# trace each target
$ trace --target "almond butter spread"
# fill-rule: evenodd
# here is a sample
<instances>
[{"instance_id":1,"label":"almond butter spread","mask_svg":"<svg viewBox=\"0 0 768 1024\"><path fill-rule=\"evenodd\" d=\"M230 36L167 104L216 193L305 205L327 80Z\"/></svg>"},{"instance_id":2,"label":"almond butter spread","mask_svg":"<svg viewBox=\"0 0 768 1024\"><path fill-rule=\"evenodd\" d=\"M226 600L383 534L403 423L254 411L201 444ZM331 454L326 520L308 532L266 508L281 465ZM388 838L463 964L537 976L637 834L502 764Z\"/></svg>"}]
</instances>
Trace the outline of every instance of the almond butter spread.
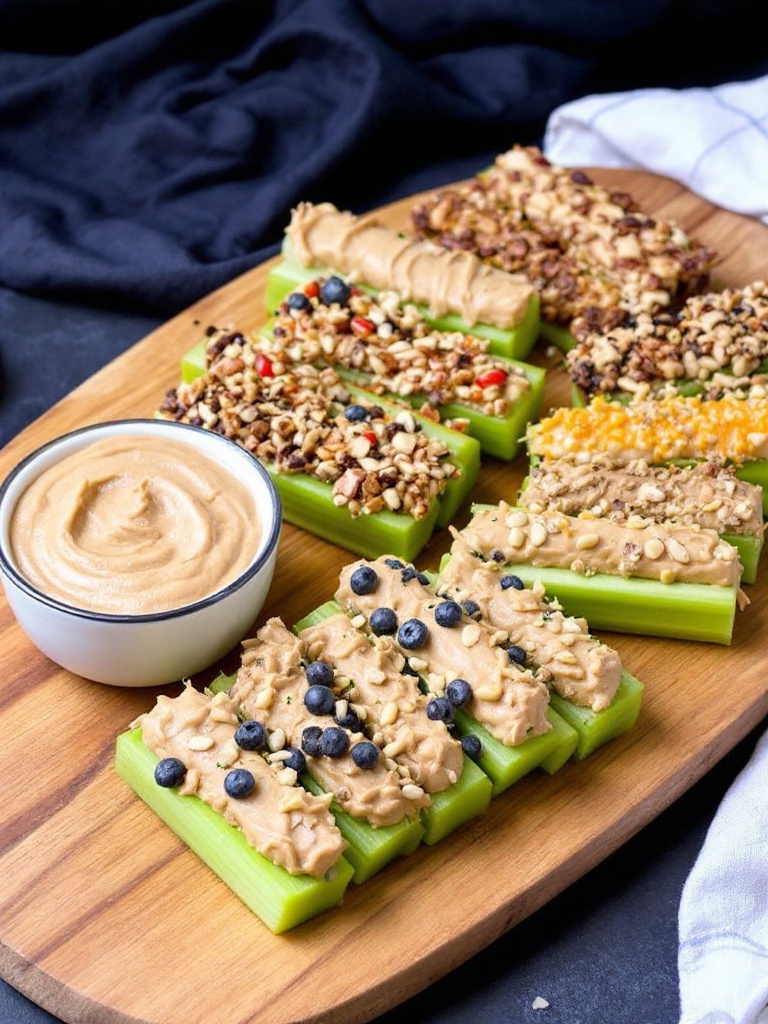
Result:
<instances>
[{"instance_id":1,"label":"almond butter spread","mask_svg":"<svg viewBox=\"0 0 768 1024\"><path fill-rule=\"evenodd\" d=\"M342 212L330 203L302 203L294 211L286 232L296 258L306 266L324 265L378 289L394 289L406 300L426 305L434 317L456 312L471 326L477 323L491 324L505 329L519 326L536 293L526 279L485 264L473 254L459 249L450 250L426 241L416 241L381 224L374 217Z\"/></svg>"},{"instance_id":2,"label":"almond butter spread","mask_svg":"<svg viewBox=\"0 0 768 1024\"><path fill-rule=\"evenodd\" d=\"M256 551L261 529L255 498L241 482L185 443L140 435L102 439L68 456L42 473L21 496L11 522L11 545L20 572L38 589L71 605L109 614L146 614L182 607L215 593L237 578L247 567Z\"/></svg>"},{"instance_id":3,"label":"almond butter spread","mask_svg":"<svg viewBox=\"0 0 768 1024\"><path fill-rule=\"evenodd\" d=\"M505 630L513 643L525 651L530 662L539 667L539 675L556 694L578 705L587 706L596 712L609 707L618 688L622 667L618 652L589 635L586 619L564 615L558 603L545 598L543 583L536 581L532 587L505 586L506 576L503 567L494 562L486 562L474 555L462 535L451 527L454 539L447 564L440 574L439 593L461 602L472 600L477 604L483 619L496 628Z\"/></svg>"},{"instance_id":4,"label":"almond butter spread","mask_svg":"<svg viewBox=\"0 0 768 1024\"><path fill-rule=\"evenodd\" d=\"M286 628L279 618L271 618L258 632L255 638L245 641L242 663L230 695L246 717L260 721L271 736L280 735L280 746L283 741L300 748L303 729L309 726L334 727L333 713L316 714L307 709L303 699L308 687L298 637ZM339 807L353 817L365 820L376 827L391 825L417 813L420 807L429 806L429 799L421 789L403 783L397 772L380 758L373 767L359 768L350 754L355 744L366 739L364 733L348 731L349 751L341 756L307 756L307 771L326 791L333 794Z\"/></svg>"},{"instance_id":5,"label":"almond butter spread","mask_svg":"<svg viewBox=\"0 0 768 1024\"><path fill-rule=\"evenodd\" d=\"M227 821L241 830L250 844L270 860L291 873L325 877L342 855L345 843L329 810L331 796L314 796L299 786L287 786L280 782L274 769L260 753L241 750L233 738L238 722L235 705L227 694L221 692L212 698L187 685L178 697L159 696L153 709L136 720L132 725L141 726L144 744L161 758L177 757L187 768L185 779L177 791L181 794L194 794L224 816ZM235 800L226 793L224 781L229 771L236 768L245 769L253 775L255 784L252 794Z\"/></svg>"},{"instance_id":6,"label":"almond butter spread","mask_svg":"<svg viewBox=\"0 0 768 1024\"><path fill-rule=\"evenodd\" d=\"M333 663L335 670L350 681L350 696L365 709L365 719L374 739L381 742L384 755L394 761L414 782L429 793L441 792L458 781L464 765L460 742L451 736L444 722L427 718L426 706L429 698L421 692L414 676L403 674L405 659L390 636L370 636L354 626L346 614L340 613L303 630L300 637L303 649L311 660L322 658Z\"/></svg>"},{"instance_id":7,"label":"almond butter spread","mask_svg":"<svg viewBox=\"0 0 768 1024\"><path fill-rule=\"evenodd\" d=\"M383 556L373 561L360 560L345 567L340 574L340 584L335 596L342 608L369 629L371 613L382 607L393 610L399 625L395 638L407 659L410 669L421 674L432 693L442 694L453 679L467 680L473 690L465 710L507 746L516 746L532 735L542 734L551 728L547 715L549 697L546 685L530 671L513 664L504 645L508 638L505 632L463 616L452 625L439 625L434 612L441 601L432 588L421 582L414 568ZM356 582L359 568L373 581L372 589L362 593Z\"/></svg>"},{"instance_id":8,"label":"almond butter spread","mask_svg":"<svg viewBox=\"0 0 768 1024\"><path fill-rule=\"evenodd\" d=\"M557 512L531 513L525 509L512 507L503 501L497 506L478 510L461 534L472 550L486 558L502 563L566 569L588 575L598 573L658 580L664 583L681 582L738 586L741 576L741 566L736 548L720 539L716 531L665 523L650 523L640 518L622 524L592 516L567 516Z\"/></svg>"},{"instance_id":9,"label":"almond butter spread","mask_svg":"<svg viewBox=\"0 0 768 1024\"><path fill-rule=\"evenodd\" d=\"M520 494L519 504L536 513L548 510L575 516L584 511L625 523L631 516L640 516L657 521L672 521L738 535L763 536L762 487L738 479L733 468L710 462L703 462L687 466L653 466L642 459L623 461L599 453L586 460L577 456L543 460L530 471L528 485Z\"/></svg>"}]
</instances>

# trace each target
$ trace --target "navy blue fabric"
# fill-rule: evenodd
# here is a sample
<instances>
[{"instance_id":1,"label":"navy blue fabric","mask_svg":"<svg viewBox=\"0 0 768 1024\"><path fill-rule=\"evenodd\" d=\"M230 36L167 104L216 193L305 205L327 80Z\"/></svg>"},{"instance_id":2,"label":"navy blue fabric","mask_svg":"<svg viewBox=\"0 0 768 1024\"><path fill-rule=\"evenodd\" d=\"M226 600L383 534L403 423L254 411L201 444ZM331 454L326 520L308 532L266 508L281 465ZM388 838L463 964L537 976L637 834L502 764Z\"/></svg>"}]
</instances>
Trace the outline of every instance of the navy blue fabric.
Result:
<instances>
[{"instance_id":1,"label":"navy blue fabric","mask_svg":"<svg viewBox=\"0 0 768 1024\"><path fill-rule=\"evenodd\" d=\"M549 0L290 0L114 1L5 0L0 15L0 285L49 297L117 303L166 316L275 252L292 205L301 199L328 200L356 211L440 182L465 176L513 142L538 142L547 116L556 105L587 92L649 84L704 84L750 74L762 59L766 6L759 0L690 3L677 0Z\"/></svg>"}]
</instances>

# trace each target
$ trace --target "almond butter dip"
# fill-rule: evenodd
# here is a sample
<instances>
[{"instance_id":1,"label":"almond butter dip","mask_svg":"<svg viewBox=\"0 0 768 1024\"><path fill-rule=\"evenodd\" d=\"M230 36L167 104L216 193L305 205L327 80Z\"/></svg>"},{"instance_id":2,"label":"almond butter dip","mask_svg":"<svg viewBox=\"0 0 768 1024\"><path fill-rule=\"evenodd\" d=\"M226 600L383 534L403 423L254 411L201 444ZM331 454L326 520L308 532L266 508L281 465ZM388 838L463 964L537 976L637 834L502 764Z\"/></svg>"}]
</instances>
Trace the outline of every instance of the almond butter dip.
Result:
<instances>
[{"instance_id":1,"label":"almond butter dip","mask_svg":"<svg viewBox=\"0 0 768 1024\"><path fill-rule=\"evenodd\" d=\"M622 667L618 652L589 635L587 620L565 615L557 602L546 600L543 583L536 581L531 588L502 587L504 568L494 562L485 562L473 554L462 535L450 527L454 539L447 564L440 574L439 593L460 602L471 599L478 605L483 619L496 628L505 630L513 643L527 652L530 662L539 667L539 674L549 687L565 699L598 712L609 706L619 686Z\"/></svg>"},{"instance_id":2,"label":"almond butter dip","mask_svg":"<svg viewBox=\"0 0 768 1024\"><path fill-rule=\"evenodd\" d=\"M458 249L452 250L424 241L417 241L383 225L371 216L360 216L340 211L330 203L302 203L294 211L286 232L296 258L306 266L324 265L378 289L394 289L406 300L426 305L435 317L451 312L459 314L469 326L479 323L491 324L505 329L518 326L523 320L536 293L526 279L483 263L474 254Z\"/></svg>"},{"instance_id":3,"label":"almond butter dip","mask_svg":"<svg viewBox=\"0 0 768 1024\"><path fill-rule=\"evenodd\" d=\"M187 685L178 697L159 696L153 709L136 720L132 725L141 727L144 744L161 758L177 757L188 769L178 793L194 794L224 816L227 821L241 830L250 844L271 861L293 874L307 874L321 878L334 868L346 845L329 810L331 796L314 796L299 786L287 786L280 782L274 769L261 754L241 750L233 738L238 722L235 705L226 693L220 693L212 698ZM255 778L255 789L243 799L231 799L224 787L224 778L233 767L247 769Z\"/></svg>"},{"instance_id":4,"label":"almond butter dip","mask_svg":"<svg viewBox=\"0 0 768 1024\"><path fill-rule=\"evenodd\" d=\"M527 486L520 494L519 503L531 512L558 511L568 515L578 515L582 510L620 522L637 515L656 521L670 521L738 535L763 536L762 487L738 479L733 468L709 462L703 462L688 466L652 466L643 459L624 461L597 453L586 460L577 456L543 460L531 469Z\"/></svg>"},{"instance_id":5,"label":"almond butter dip","mask_svg":"<svg viewBox=\"0 0 768 1024\"><path fill-rule=\"evenodd\" d=\"M303 728L313 725L326 727L335 725L332 715L317 715L307 710L303 698L308 686L302 662L302 653L298 638L277 618L271 618L258 632L255 638L245 641L242 663L230 695L246 717L260 721L271 735L277 734L293 747L300 747ZM339 807L353 817L366 820L375 827L391 825L417 813L420 807L429 806L429 800L423 790L402 783L397 772L380 759L373 768L359 768L348 753L339 757L307 757L307 771L327 792L332 793ZM365 736L347 731L351 748Z\"/></svg>"},{"instance_id":6,"label":"almond butter dip","mask_svg":"<svg viewBox=\"0 0 768 1024\"><path fill-rule=\"evenodd\" d=\"M658 580L664 583L681 582L738 586L742 572L736 548L720 539L715 531L664 523L651 523L639 517L624 524L588 515L575 517L555 512L531 513L524 509L511 507L503 501L497 506L478 510L461 533L472 550L489 559L502 563L568 569L587 575L598 573Z\"/></svg>"},{"instance_id":7,"label":"almond butter dip","mask_svg":"<svg viewBox=\"0 0 768 1024\"><path fill-rule=\"evenodd\" d=\"M238 577L248 566L257 548L261 527L254 497L235 477L185 443L139 435L102 439L66 457L42 473L21 496L11 521L11 545L20 573L39 590L68 604L108 614L145 614L183 607L218 591Z\"/></svg>"},{"instance_id":8,"label":"almond butter dip","mask_svg":"<svg viewBox=\"0 0 768 1024\"><path fill-rule=\"evenodd\" d=\"M531 672L512 664L502 644L508 639L505 632L463 616L460 622L450 628L436 624L434 610L441 601L432 589L413 576L404 581L401 569L388 566L386 556L372 561L362 560L344 567L340 575L340 584L335 596L342 607L354 617L361 615L367 620L378 607L387 607L394 611L401 626L409 620L417 619L427 627L426 641L413 651L405 651L410 667L422 675L432 693L442 694L450 680L461 678L470 683L473 693L465 710L508 747L518 745L532 735L542 734L551 728L547 718L549 697L546 685ZM351 579L356 570L364 566L372 568L377 576L375 589L367 594L357 594L352 590Z\"/></svg>"},{"instance_id":9,"label":"almond butter dip","mask_svg":"<svg viewBox=\"0 0 768 1024\"><path fill-rule=\"evenodd\" d=\"M459 780L463 766L463 755L460 742L450 735L445 723L427 718L426 707L429 698L420 691L415 677L403 674L405 659L390 636L370 636L354 626L346 614L340 613L302 631L300 637L303 649L312 660L321 658L333 663L336 670L352 682L351 697L365 709L365 721L370 726L374 740L382 743L383 752L415 783L429 793L441 792Z\"/></svg>"}]
</instances>

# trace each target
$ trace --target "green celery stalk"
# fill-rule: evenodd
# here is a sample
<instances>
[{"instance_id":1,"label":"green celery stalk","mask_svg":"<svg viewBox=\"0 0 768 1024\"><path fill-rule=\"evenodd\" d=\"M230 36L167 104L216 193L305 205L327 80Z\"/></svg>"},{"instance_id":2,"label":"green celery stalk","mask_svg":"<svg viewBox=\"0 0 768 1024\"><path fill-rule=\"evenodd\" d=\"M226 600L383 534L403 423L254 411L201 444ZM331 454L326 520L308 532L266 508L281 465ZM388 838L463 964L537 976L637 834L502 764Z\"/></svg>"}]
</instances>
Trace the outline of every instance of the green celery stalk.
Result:
<instances>
[{"instance_id":1,"label":"green celery stalk","mask_svg":"<svg viewBox=\"0 0 768 1024\"><path fill-rule=\"evenodd\" d=\"M228 823L218 812L194 795L181 795L175 791L157 785L154 780L154 770L159 758L144 745L140 727L117 736L115 766L117 772L139 796L229 887L263 922L275 935L284 932L341 903L353 873L353 867L343 856L335 867L333 877L327 880L319 880L307 875L292 875L282 867L275 865L249 844L241 831Z\"/></svg>"},{"instance_id":2,"label":"green celery stalk","mask_svg":"<svg viewBox=\"0 0 768 1024\"><path fill-rule=\"evenodd\" d=\"M674 582L666 584L653 580L627 578L602 574L586 577L564 569L543 568L511 563L506 567L528 586L541 579L548 597L558 599L572 614L586 618L591 628L617 632L709 642L727 645L731 644L737 599L736 587Z\"/></svg>"},{"instance_id":3,"label":"green celery stalk","mask_svg":"<svg viewBox=\"0 0 768 1024\"><path fill-rule=\"evenodd\" d=\"M565 354L577 345L576 339L571 335L569 330L564 326L541 320L539 327L539 332L540 336L550 343L554 345Z\"/></svg>"},{"instance_id":4,"label":"green celery stalk","mask_svg":"<svg viewBox=\"0 0 768 1024\"><path fill-rule=\"evenodd\" d=\"M515 747L507 746L493 736L488 730L460 708L456 709L456 722L462 735L472 734L481 740L482 750L477 763L492 780L494 797L535 769L540 767L552 775L570 759L577 747L578 737L576 731L551 705L547 712L547 717L552 727L548 732L531 737Z\"/></svg>"},{"instance_id":5,"label":"green celery stalk","mask_svg":"<svg viewBox=\"0 0 768 1024\"><path fill-rule=\"evenodd\" d=\"M439 793L431 794L431 805L420 812L424 828L423 843L432 845L460 826L485 810L492 796L492 780L465 755L462 774L457 783ZM325 619L342 611L341 606L333 599L322 604L295 623L294 630L299 636L304 629L321 622Z\"/></svg>"},{"instance_id":6,"label":"green celery stalk","mask_svg":"<svg viewBox=\"0 0 768 1024\"><path fill-rule=\"evenodd\" d=\"M419 814L392 825L375 827L366 821L357 819L345 812L333 801L330 808L340 832L348 844L343 856L353 869L352 882L360 884L377 873L394 859L408 855L419 847L425 828ZM207 688L213 693L223 691L228 692L234 681L234 676L220 673ZM316 796L326 791L311 775L310 771L305 771L301 777L302 785Z\"/></svg>"},{"instance_id":7,"label":"green celery stalk","mask_svg":"<svg viewBox=\"0 0 768 1024\"><path fill-rule=\"evenodd\" d=\"M446 331L456 331L488 340L491 353L513 359L525 359L530 353L537 338L540 326L538 295L534 294L523 319L516 328L500 328L494 325L480 323L470 326L458 314L450 313L434 317L426 306L414 303L425 321L437 330ZM336 273L331 268L317 266L305 267L293 257L291 242L287 237L283 244L283 257L268 273L265 294L265 307L270 313L278 307L287 294L317 277ZM370 294L376 294L378 289L357 283Z\"/></svg>"},{"instance_id":8,"label":"green celery stalk","mask_svg":"<svg viewBox=\"0 0 768 1024\"><path fill-rule=\"evenodd\" d=\"M610 706L602 711L596 712L587 707L578 706L555 693L551 693L551 703L561 716L571 725L578 735L578 742L573 758L578 761L582 760L599 747L625 733L636 723L640 711L644 687L642 683L628 672L622 668L619 686Z\"/></svg>"},{"instance_id":9,"label":"green celery stalk","mask_svg":"<svg viewBox=\"0 0 768 1024\"><path fill-rule=\"evenodd\" d=\"M516 563L507 563L506 568L530 587L537 579L541 581L549 598L557 598L570 614L586 618L592 628L618 632L716 643L730 646L737 604L738 587L678 582L666 584L650 579L630 578L607 574L584 576L566 569L539 567ZM473 504L473 513L490 507L483 504Z\"/></svg>"},{"instance_id":10,"label":"green celery stalk","mask_svg":"<svg viewBox=\"0 0 768 1024\"><path fill-rule=\"evenodd\" d=\"M741 583L752 584L756 582L760 560L764 544L764 537L758 537L752 534L734 534L726 531L718 533L721 539L737 548L743 569ZM519 494L524 491L529 480L527 475L521 483ZM763 497L764 511L766 498L764 490ZM768 477L768 470L765 475Z\"/></svg>"},{"instance_id":11,"label":"green celery stalk","mask_svg":"<svg viewBox=\"0 0 768 1024\"><path fill-rule=\"evenodd\" d=\"M357 819L340 809L334 801L330 808L340 832L348 844L343 856L354 868L353 883L361 884L380 871L395 859L413 853L420 845L424 831L424 826L419 814L393 825L374 827L365 821ZM324 790L308 773L303 773L302 780L304 787L318 796Z\"/></svg>"},{"instance_id":12,"label":"green celery stalk","mask_svg":"<svg viewBox=\"0 0 768 1024\"><path fill-rule=\"evenodd\" d=\"M564 734L563 742L541 766L552 774L572 755L575 760L580 760L605 743L629 730L635 723L639 714L644 685L622 667L618 689L609 707L597 713L588 708L578 705L550 690L550 712L556 712L556 717L563 721L573 732L571 751L558 762L558 753L563 756L568 749L568 742ZM441 558L439 571L443 571L450 558L450 552L446 552ZM439 572L433 577L439 583ZM491 737L497 746L502 745ZM499 755L491 748L494 757Z\"/></svg>"},{"instance_id":13,"label":"green celery stalk","mask_svg":"<svg viewBox=\"0 0 768 1024\"><path fill-rule=\"evenodd\" d=\"M480 443L476 438L436 423L414 412L414 417L426 433L438 438L450 449L452 462L461 467L461 473L448 481L439 501L435 516L428 515L421 530L409 516L384 510L374 515L352 519L345 508L334 506L331 499L331 486L304 474L279 474L267 462L263 465L271 472L280 493L285 520L367 557L375 557L383 551L399 553L383 544L387 535L392 534L392 542L418 554L435 528L442 529L452 522L477 481L480 469ZM181 377L186 384L204 373L206 363L205 344L203 339L184 355L181 362ZM348 391L359 399L373 401L394 417L404 406L348 383ZM312 509L305 504L321 501L325 507ZM301 480L317 486L304 487Z\"/></svg>"}]
</instances>

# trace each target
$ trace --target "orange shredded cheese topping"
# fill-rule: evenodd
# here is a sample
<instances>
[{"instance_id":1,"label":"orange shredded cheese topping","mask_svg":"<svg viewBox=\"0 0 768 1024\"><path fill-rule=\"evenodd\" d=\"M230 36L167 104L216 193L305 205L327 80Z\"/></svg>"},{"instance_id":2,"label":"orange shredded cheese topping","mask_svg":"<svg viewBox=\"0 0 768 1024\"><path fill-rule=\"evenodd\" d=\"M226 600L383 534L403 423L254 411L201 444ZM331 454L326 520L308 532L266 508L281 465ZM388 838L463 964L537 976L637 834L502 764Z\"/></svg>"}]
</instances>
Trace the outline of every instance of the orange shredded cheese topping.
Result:
<instances>
[{"instance_id":1,"label":"orange shredded cheese topping","mask_svg":"<svg viewBox=\"0 0 768 1024\"><path fill-rule=\"evenodd\" d=\"M656 400L646 400L623 405L598 396L585 408L560 408L530 427L527 440L530 454L543 457L556 458L575 453L606 453L623 458L643 458L652 462L662 462L674 459L710 458L739 464L749 460L768 458L768 398L755 396L740 399L730 395L714 400L670 395Z\"/></svg>"}]
</instances>

